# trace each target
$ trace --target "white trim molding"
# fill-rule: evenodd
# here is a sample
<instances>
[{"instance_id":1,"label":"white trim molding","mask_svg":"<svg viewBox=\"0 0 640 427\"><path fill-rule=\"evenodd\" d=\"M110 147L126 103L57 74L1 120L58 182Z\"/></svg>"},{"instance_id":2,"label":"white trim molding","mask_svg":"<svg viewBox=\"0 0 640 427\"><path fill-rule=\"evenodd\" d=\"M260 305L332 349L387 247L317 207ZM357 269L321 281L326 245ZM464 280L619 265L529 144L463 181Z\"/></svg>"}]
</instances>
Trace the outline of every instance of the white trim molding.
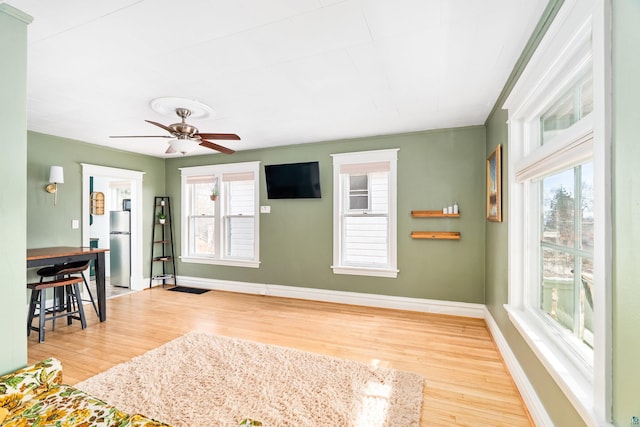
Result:
<instances>
[{"instance_id":1,"label":"white trim molding","mask_svg":"<svg viewBox=\"0 0 640 427\"><path fill-rule=\"evenodd\" d=\"M145 172L110 167L81 163L82 171L82 245L88 247L90 243L90 223L89 219L90 201L90 177L101 177L116 178L131 181L131 196L132 201L131 218L132 229L131 240L131 263L130 290L139 290L144 289L144 285L142 268L143 264L143 179Z\"/></svg>"},{"instance_id":2,"label":"white trim molding","mask_svg":"<svg viewBox=\"0 0 640 427\"><path fill-rule=\"evenodd\" d=\"M262 295L354 305L402 310L477 318L485 318L485 306L481 304L424 299L332 290L257 283L251 283L186 276L178 276L177 282L184 286L191 286L196 288Z\"/></svg>"},{"instance_id":3,"label":"white trim molding","mask_svg":"<svg viewBox=\"0 0 640 427\"><path fill-rule=\"evenodd\" d=\"M485 308L485 321L496 345L515 383L532 418L537 427L555 426L535 391L526 374L519 363L517 358L510 348L508 343L494 319L489 310Z\"/></svg>"}]
</instances>

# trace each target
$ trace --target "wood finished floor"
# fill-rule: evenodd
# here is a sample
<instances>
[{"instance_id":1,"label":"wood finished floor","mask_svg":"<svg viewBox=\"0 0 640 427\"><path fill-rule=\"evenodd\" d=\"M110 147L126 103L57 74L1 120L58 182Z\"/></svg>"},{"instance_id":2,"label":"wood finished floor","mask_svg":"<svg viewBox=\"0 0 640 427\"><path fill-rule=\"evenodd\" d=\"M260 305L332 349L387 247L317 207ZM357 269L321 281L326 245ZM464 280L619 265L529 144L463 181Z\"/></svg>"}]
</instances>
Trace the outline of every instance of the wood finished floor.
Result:
<instances>
[{"instance_id":1,"label":"wood finished floor","mask_svg":"<svg viewBox=\"0 0 640 427\"><path fill-rule=\"evenodd\" d=\"M84 332L76 321L71 327L63 321L58 322L53 332L47 328L45 343L37 343L37 333L32 333L28 340L28 356L30 364L52 355L62 361L65 383L74 384L191 331L196 330L294 348L414 372L425 377L421 426L532 426L527 411L483 320L442 315L336 304L263 296L211 291L201 295L172 292L160 287L108 299L108 321L101 323L87 305L88 327Z\"/></svg>"}]
</instances>

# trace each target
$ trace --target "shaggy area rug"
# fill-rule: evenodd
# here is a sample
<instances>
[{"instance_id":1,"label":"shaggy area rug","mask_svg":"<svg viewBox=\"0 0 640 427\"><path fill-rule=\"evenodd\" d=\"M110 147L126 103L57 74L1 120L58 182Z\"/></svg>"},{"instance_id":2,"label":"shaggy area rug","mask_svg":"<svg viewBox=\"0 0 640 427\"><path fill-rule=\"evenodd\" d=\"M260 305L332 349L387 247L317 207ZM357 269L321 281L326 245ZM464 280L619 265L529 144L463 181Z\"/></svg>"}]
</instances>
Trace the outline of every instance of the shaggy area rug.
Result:
<instances>
[{"instance_id":1,"label":"shaggy area rug","mask_svg":"<svg viewBox=\"0 0 640 427\"><path fill-rule=\"evenodd\" d=\"M200 332L192 332L77 384L76 387L102 399L126 412L143 414L176 426L236 426L244 417L262 421L264 426L367 426L419 426L422 400L423 378L415 374L286 348L219 336Z\"/></svg>"}]
</instances>

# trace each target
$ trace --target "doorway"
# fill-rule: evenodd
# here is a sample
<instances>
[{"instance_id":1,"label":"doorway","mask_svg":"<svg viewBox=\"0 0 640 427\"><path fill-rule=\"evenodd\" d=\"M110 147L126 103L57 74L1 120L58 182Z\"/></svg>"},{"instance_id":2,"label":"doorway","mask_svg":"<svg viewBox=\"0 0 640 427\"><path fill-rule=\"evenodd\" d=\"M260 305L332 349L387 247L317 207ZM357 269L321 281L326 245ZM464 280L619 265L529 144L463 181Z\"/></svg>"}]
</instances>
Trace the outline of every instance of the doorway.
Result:
<instances>
[{"instance_id":1,"label":"doorway","mask_svg":"<svg viewBox=\"0 0 640 427\"><path fill-rule=\"evenodd\" d=\"M84 246L96 245L103 248L108 248L113 236L110 229L110 213L115 211L117 216L126 211L130 225L127 245L130 249L130 256L125 257L130 261L130 269L126 271L118 271L119 275L129 276L119 280L119 284L133 290L140 290L144 288L144 283L142 275L142 258L143 254L142 245L142 180L144 172L86 164L82 163L82 180L83 184L82 199L82 240ZM92 181L94 188L94 194L98 192L103 193L106 203L103 215L91 215L91 207ZM121 257L123 253L110 250L106 255L107 257L116 256ZM115 265L111 262L107 262L107 273L111 275L110 267ZM121 240L123 236L117 236Z\"/></svg>"}]
</instances>

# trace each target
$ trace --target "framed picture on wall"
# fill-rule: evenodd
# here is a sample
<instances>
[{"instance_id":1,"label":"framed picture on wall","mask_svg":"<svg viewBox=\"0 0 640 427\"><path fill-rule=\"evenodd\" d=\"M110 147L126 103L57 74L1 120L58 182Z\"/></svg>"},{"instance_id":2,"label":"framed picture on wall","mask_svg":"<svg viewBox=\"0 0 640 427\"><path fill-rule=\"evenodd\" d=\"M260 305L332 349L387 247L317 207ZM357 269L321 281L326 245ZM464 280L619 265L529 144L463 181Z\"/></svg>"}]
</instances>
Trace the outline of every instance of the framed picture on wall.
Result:
<instances>
[{"instance_id":1,"label":"framed picture on wall","mask_svg":"<svg viewBox=\"0 0 640 427\"><path fill-rule=\"evenodd\" d=\"M487 159L487 170L486 174L487 178L487 219L490 221L502 222L501 205L501 144L498 144L494 151Z\"/></svg>"}]
</instances>

